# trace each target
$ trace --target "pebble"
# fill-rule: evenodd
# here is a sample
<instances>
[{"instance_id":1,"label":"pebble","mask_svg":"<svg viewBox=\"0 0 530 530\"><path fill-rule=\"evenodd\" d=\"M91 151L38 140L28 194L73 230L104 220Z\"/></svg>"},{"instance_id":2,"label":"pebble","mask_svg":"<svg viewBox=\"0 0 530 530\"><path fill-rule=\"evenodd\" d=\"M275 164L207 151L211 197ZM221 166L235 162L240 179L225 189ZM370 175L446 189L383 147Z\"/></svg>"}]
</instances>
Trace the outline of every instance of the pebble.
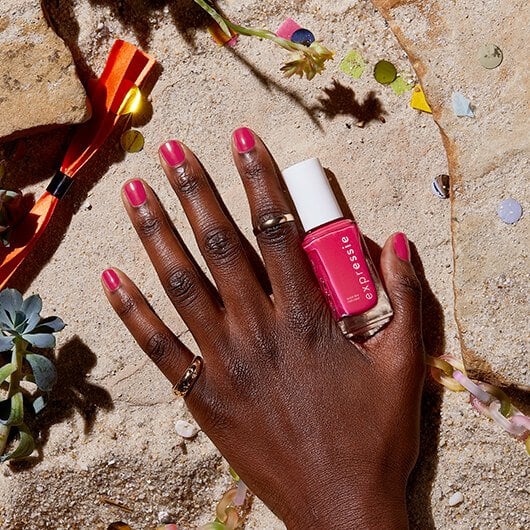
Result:
<instances>
[{"instance_id":1,"label":"pebble","mask_svg":"<svg viewBox=\"0 0 530 530\"><path fill-rule=\"evenodd\" d=\"M171 523L172 518L168 511L164 510L162 510L158 512L157 518L159 523L164 524Z\"/></svg>"},{"instance_id":2,"label":"pebble","mask_svg":"<svg viewBox=\"0 0 530 530\"><path fill-rule=\"evenodd\" d=\"M450 187L449 185L450 179L449 175L441 174L436 177L433 181L431 185L431 189L434 195L442 199L446 199L449 197Z\"/></svg>"},{"instance_id":3,"label":"pebble","mask_svg":"<svg viewBox=\"0 0 530 530\"><path fill-rule=\"evenodd\" d=\"M522 207L520 203L516 200L512 198L508 198L500 202L497 208L497 213L500 218L504 223L509 224L515 224L521 218L522 214Z\"/></svg>"},{"instance_id":4,"label":"pebble","mask_svg":"<svg viewBox=\"0 0 530 530\"><path fill-rule=\"evenodd\" d=\"M175 430L177 434L187 439L191 439L198 433L199 429L198 427L184 420L177 420L175 423Z\"/></svg>"},{"instance_id":5,"label":"pebble","mask_svg":"<svg viewBox=\"0 0 530 530\"><path fill-rule=\"evenodd\" d=\"M450 497L448 501L448 505L452 507L456 506L462 503L464 500L463 494L461 492L457 491Z\"/></svg>"}]
</instances>

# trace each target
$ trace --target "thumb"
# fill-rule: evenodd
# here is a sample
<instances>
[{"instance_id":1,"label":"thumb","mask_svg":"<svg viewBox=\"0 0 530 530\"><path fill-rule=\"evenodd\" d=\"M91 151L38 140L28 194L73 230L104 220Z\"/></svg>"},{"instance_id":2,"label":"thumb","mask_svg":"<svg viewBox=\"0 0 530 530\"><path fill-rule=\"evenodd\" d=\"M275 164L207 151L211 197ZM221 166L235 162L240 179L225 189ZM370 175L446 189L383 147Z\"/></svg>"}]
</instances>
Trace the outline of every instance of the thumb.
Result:
<instances>
[{"instance_id":1,"label":"thumb","mask_svg":"<svg viewBox=\"0 0 530 530\"><path fill-rule=\"evenodd\" d=\"M411 348L415 351L423 352L421 322L421 285L411 262L411 254L408 239L404 233L399 232L392 235L386 242L381 253L380 266L382 277L394 311L394 317L386 329L385 335L389 335L398 344L405 349Z\"/></svg>"}]
</instances>

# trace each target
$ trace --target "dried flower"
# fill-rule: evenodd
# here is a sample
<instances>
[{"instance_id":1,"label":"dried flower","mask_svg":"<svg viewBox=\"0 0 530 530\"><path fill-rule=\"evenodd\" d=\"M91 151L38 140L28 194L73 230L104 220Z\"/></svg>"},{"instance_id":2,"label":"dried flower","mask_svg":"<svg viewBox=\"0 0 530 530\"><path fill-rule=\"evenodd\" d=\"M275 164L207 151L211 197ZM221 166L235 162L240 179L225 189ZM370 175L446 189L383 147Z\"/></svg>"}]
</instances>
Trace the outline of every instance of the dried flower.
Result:
<instances>
[{"instance_id":1,"label":"dried flower","mask_svg":"<svg viewBox=\"0 0 530 530\"><path fill-rule=\"evenodd\" d=\"M305 50L298 50L290 54L290 58L281 69L288 78L295 74L301 77L306 76L309 81L317 74L321 73L325 68L325 62L333 58L334 53L315 40L309 47L304 46Z\"/></svg>"},{"instance_id":2,"label":"dried flower","mask_svg":"<svg viewBox=\"0 0 530 530\"><path fill-rule=\"evenodd\" d=\"M237 25L233 23L214 9L206 0L196 0L194 1L212 16L222 30L228 37L232 37L232 32L247 36L251 36L272 41L281 47L291 52L289 60L284 65L281 69L288 78L294 75L304 76L310 80L325 69L325 62L333 58L334 53L317 41L308 46L279 37L274 33L268 30L262 29L249 28Z\"/></svg>"}]
</instances>

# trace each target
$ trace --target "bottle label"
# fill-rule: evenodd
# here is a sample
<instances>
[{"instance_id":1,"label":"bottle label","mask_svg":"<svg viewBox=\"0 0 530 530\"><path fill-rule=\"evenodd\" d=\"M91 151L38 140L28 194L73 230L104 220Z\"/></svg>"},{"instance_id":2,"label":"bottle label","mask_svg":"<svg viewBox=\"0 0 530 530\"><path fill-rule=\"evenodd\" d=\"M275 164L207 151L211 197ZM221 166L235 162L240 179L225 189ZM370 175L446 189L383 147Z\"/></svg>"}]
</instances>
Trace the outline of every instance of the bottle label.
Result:
<instances>
[{"instance_id":1,"label":"bottle label","mask_svg":"<svg viewBox=\"0 0 530 530\"><path fill-rule=\"evenodd\" d=\"M361 241L361 235L356 225L350 221L341 221L324 227L310 234L304 242L304 246L312 265L316 276L336 319L342 318L346 316L362 314L377 305L377 295L376 288L368 267Z\"/></svg>"}]
</instances>

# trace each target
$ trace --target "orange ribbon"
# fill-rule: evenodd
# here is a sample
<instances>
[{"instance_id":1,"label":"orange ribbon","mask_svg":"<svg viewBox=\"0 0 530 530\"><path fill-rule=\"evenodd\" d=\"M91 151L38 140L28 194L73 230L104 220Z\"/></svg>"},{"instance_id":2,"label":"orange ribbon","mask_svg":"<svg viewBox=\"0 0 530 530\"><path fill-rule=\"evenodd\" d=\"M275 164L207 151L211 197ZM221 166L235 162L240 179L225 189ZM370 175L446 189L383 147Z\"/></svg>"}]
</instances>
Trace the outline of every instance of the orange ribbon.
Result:
<instances>
[{"instance_id":1,"label":"orange ribbon","mask_svg":"<svg viewBox=\"0 0 530 530\"><path fill-rule=\"evenodd\" d=\"M118 112L132 88L141 86L155 65L155 60L131 44L118 39L112 47L104 69L99 79L90 83L87 89L88 96L92 107L92 116L90 120L78 126L65 155L59 172L55 175L46 191L35 204L29 213L15 226L10 238L10 246L4 256L0 250L0 289L6 286L8 281L30 252L48 224L59 200L67 190L76 174L99 149L117 125L122 117Z\"/></svg>"}]
</instances>

